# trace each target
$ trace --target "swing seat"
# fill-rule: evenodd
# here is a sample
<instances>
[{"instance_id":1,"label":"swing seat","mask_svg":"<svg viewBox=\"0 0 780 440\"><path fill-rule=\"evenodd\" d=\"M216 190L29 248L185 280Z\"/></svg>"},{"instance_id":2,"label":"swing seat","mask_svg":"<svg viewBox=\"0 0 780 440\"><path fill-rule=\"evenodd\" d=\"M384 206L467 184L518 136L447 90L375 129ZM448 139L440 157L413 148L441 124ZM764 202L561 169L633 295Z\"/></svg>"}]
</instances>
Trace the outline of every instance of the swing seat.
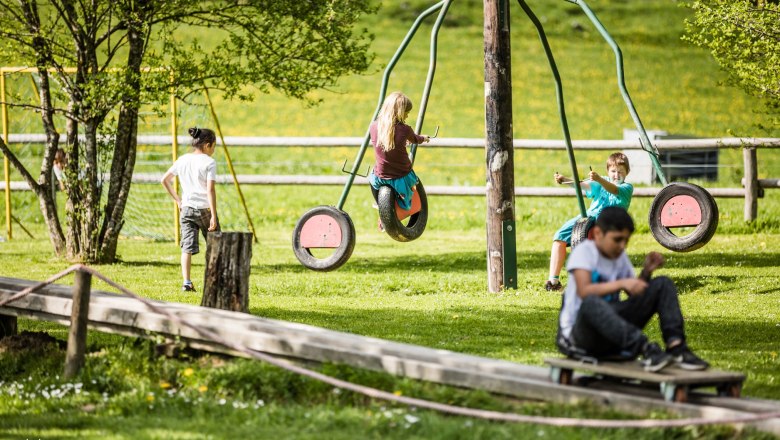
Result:
<instances>
[{"instance_id":1,"label":"swing seat","mask_svg":"<svg viewBox=\"0 0 780 440\"><path fill-rule=\"evenodd\" d=\"M414 190L413 194L411 206L409 210L406 210L400 207L397 200L395 206L397 216L399 220L403 220L421 211L422 207L421 200L418 191Z\"/></svg>"}]
</instances>

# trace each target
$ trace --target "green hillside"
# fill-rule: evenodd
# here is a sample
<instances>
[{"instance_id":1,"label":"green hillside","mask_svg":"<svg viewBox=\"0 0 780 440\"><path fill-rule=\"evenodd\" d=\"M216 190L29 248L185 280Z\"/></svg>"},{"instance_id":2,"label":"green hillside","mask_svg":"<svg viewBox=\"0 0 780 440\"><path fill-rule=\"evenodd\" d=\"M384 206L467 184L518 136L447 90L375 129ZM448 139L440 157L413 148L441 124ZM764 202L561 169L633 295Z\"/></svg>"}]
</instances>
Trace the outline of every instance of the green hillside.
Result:
<instances>
[{"instance_id":1,"label":"green hillside","mask_svg":"<svg viewBox=\"0 0 780 440\"><path fill-rule=\"evenodd\" d=\"M593 0L590 5L621 47L625 60L626 83L646 128L704 137L780 135L780 127L770 134L755 127L760 123L767 124L767 118L757 112L760 106L740 90L722 85L726 77L706 51L681 41L685 20L691 11L670 0L650 0L639 2L616 0ZM372 72L343 79L333 91L322 91L311 96L323 102L315 108L275 95L259 95L254 103L218 104L226 134L251 136L362 136L376 104L382 69L396 49L417 13L432 2L413 1L409 2L385 2L377 17L366 17L365 27L376 36L372 49L376 54ZM544 24L562 76L572 137L576 139L620 139L624 128L632 128L633 124L618 91L614 54L579 8L565 1L528 1ZM441 126L441 137L483 137L484 129L482 5L475 1L455 1L439 38L439 61L426 119L427 124ZM511 2L513 105L516 138L561 138L552 77L534 27L517 3ZM389 87L407 92L418 103L427 69L431 17L420 30L392 75Z\"/></svg>"}]
</instances>

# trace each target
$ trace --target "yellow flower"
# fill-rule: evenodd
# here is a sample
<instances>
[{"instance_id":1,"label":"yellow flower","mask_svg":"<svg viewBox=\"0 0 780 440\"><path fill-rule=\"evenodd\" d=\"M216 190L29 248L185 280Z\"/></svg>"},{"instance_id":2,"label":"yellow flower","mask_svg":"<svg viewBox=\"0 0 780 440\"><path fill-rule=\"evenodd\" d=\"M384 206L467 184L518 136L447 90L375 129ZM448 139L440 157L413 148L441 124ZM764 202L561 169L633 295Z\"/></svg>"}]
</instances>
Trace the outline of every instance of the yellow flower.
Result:
<instances>
[{"instance_id":1,"label":"yellow flower","mask_svg":"<svg viewBox=\"0 0 780 440\"><path fill-rule=\"evenodd\" d=\"M153 393L148 393L146 397L146 400L151 403L152 402L154 401L155 397Z\"/></svg>"},{"instance_id":2,"label":"yellow flower","mask_svg":"<svg viewBox=\"0 0 780 440\"><path fill-rule=\"evenodd\" d=\"M160 387L164 389L168 389L172 386L171 385L169 382L165 381L161 381L160 383Z\"/></svg>"},{"instance_id":3,"label":"yellow flower","mask_svg":"<svg viewBox=\"0 0 780 440\"><path fill-rule=\"evenodd\" d=\"M191 376L194 372L195 371L191 368L187 368L183 371L183 375L186 377L187 377Z\"/></svg>"},{"instance_id":4,"label":"yellow flower","mask_svg":"<svg viewBox=\"0 0 780 440\"><path fill-rule=\"evenodd\" d=\"M393 394L397 396L401 396L402 395L402 391L398 390L394 391Z\"/></svg>"},{"instance_id":5,"label":"yellow flower","mask_svg":"<svg viewBox=\"0 0 780 440\"><path fill-rule=\"evenodd\" d=\"M200 393L206 392L208 389L208 387L204 385L201 385L198 389Z\"/></svg>"}]
</instances>

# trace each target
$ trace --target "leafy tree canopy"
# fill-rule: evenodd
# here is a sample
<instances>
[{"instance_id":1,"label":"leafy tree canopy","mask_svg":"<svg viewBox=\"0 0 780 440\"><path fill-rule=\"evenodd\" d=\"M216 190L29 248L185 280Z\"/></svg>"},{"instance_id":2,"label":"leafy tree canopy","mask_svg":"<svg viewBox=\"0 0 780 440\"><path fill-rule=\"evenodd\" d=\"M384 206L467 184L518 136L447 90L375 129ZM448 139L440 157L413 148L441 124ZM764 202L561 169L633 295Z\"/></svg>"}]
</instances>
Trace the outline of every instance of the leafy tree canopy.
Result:
<instances>
[{"instance_id":1,"label":"leafy tree canopy","mask_svg":"<svg viewBox=\"0 0 780 440\"><path fill-rule=\"evenodd\" d=\"M16 157L1 138L0 151L7 156L38 197L56 254L88 262L113 261L135 161L139 108L144 104L166 103L171 91L181 99L206 87L223 91L227 98L251 99L256 92L280 91L292 97L305 99L309 91L333 85L341 75L364 71L372 60L367 48L372 37L365 31L354 31L358 18L375 10L371 0L251 0L229 1L159 0L0 0L0 65L33 66L40 100L38 105L7 98L8 104L38 112L47 142L37 179ZM67 156L66 213L67 230L62 229L51 190L52 166L56 150L62 148ZM64 131L65 142L60 142L60 131ZM101 181L108 174L108 186Z\"/></svg>"},{"instance_id":2,"label":"leafy tree canopy","mask_svg":"<svg viewBox=\"0 0 780 440\"><path fill-rule=\"evenodd\" d=\"M699 0L688 4L695 14L693 19L686 21L687 40L699 46L708 48L719 64L728 72L733 83L740 86L748 93L763 100L769 114L780 115L780 2L776 0ZM776 125L780 125L780 116L774 120Z\"/></svg>"}]
</instances>

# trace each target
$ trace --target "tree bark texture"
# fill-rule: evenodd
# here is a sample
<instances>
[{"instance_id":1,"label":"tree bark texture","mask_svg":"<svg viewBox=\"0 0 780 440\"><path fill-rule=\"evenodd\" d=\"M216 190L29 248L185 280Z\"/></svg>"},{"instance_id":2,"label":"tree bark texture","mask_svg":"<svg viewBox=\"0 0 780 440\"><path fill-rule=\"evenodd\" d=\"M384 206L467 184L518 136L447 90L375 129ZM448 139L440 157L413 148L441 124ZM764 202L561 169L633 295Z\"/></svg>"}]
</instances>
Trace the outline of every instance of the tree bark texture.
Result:
<instances>
[{"instance_id":1,"label":"tree bark texture","mask_svg":"<svg viewBox=\"0 0 780 440\"><path fill-rule=\"evenodd\" d=\"M488 286L491 292L501 291L505 285L504 274L504 254L502 239L503 221L514 220L514 166L513 155L511 63L509 17L509 0L485 0L484 5L485 100L486 139L487 249Z\"/></svg>"},{"instance_id":2,"label":"tree bark texture","mask_svg":"<svg viewBox=\"0 0 780 440\"><path fill-rule=\"evenodd\" d=\"M253 234L241 232L213 232L208 234L206 256L206 265L203 294L201 306L241 312L248 312L248 293Z\"/></svg>"}]
</instances>

